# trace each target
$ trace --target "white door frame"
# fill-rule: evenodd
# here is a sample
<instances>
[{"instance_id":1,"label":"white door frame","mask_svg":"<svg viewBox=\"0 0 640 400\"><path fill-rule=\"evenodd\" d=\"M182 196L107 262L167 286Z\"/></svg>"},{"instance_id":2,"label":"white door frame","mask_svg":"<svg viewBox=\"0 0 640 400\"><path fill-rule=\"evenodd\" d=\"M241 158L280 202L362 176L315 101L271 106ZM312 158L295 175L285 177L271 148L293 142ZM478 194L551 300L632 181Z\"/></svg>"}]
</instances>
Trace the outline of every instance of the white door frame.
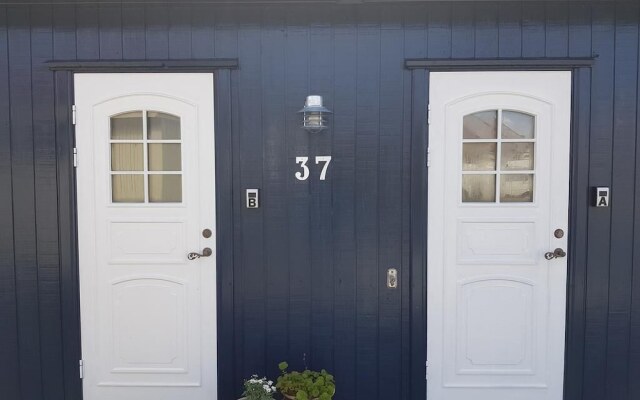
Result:
<instances>
[{"instance_id":1,"label":"white door frame","mask_svg":"<svg viewBox=\"0 0 640 400\"><path fill-rule=\"evenodd\" d=\"M428 194L428 206L427 213L430 217L427 218L428 224L427 228L428 232L427 236L429 241L427 252L427 274L431 277L433 270L428 267L436 264L441 261L433 255L437 253L433 251L431 242L433 238L442 235L442 223L437 211L432 208L443 203L437 198L434 192L434 186L441 190L444 183L439 176L435 176L431 168L428 173L429 177L427 190ZM554 208L558 214L554 217L558 219L567 221L562 225L565 230L565 238L558 245L566 250L567 248L568 209L570 200L569 197L569 188L559 186L555 180L556 186L552 188L552 192L558 192L562 194L566 194L566 207ZM568 106L563 99L562 113L567 113L560 116L563 122L567 127L567 131L570 132L571 104L570 100L571 92L571 78L568 78L569 83L568 88L563 87L569 97ZM570 141L568 132L566 137L562 140L558 146L560 151L566 151L567 159L566 168L558 172L564 177L566 177L567 185L570 172L570 166L568 161L570 154ZM429 142L430 152L429 157L432 167L434 163L442 163L442 157L446 157L446 154L442 153L442 146L435 150L434 145L438 146L439 140L432 140ZM568 314L565 315L566 308L565 303L569 292L564 281L562 283L565 290L562 305L558 311L562 313L565 332L566 333ZM429 137L436 133L434 129L443 129L442 126L435 127L432 125L429 126ZM427 302L434 302L434 294L428 289ZM429 379L442 379L438 372L434 374L429 373ZM429 119L432 123L434 110L433 104L431 104L429 114ZM434 316L429 313L429 305L427 305L427 321L431 320ZM569 266L566 262L567 267L565 277L568 278ZM563 362L566 363L563 350L562 355ZM429 322L427 328L429 329L433 322ZM427 332L427 341L429 342L430 335ZM557 242L550 241L550 246ZM503 73L510 73L507 71L500 71ZM433 88L432 83L428 87ZM564 364L563 365L562 374L564 371ZM564 339L562 345L564 349ZM563 385L561 384L560 393ZM431 83L433 81L430 76ZM433 348L429 351L433 352Z\"/></svg>"},{"instance_id":2,"label":"white door frame","mask_svg":"<svg viewBox=\"0 0 640 400\"><path fill-rule=\"evenodd\" d=\"M209 182L205 203L202 198L191 198L191 207L197 207L204 224L213 231L212 237L205 241L200 234L202 230L200 226L190 227L200 239L195 245L192 239L188 251L199 251L204 247L213 248L213 255L208 258L192 262L194 267L198 263L208 265L203 269L202 280L211 281L207 289L198 295L206 305L209 318L202 321L204 332L198 342L209 342L207 354L203 354L202 358L212 358L212 362L202 365L201 375L207 377L207 398L216 399L218 391L217 382L217 330L216 227L215 182L215 165L213 83L213 73L121 73L75 74L76 78L88 75L112 76L107 81L112 87L122 82L144 76L158 80L162 79L162 75L170 77L168 85L161 90L145 89L134 95L128 95L129 99L144 98L152 101L163 97L177 105L184 103L187 114L189 106L196 112L194 122L200 132L209 132L199 136L199 143L194 149L198 159L195 174L191 178L193 186L202 181ZM82 301L83 297L91 297L87 274L83 270L83 265L87 265L95 251L95 244L91 245L91 237L95 236L87 222L95 212L95 203L104 200L94 197L95 190L87 192L87 185L93 187L91 174L94 169L90 167L96 158L94 153L95 145L91 137L81 136L91 131L92 110L77 109L76 144L79 150L76 174L76 194L78 226L78 232L80 315L81 321L93 317L86 311L87 303ZM190 89L178 90L182 85L180 78L195 75L205 76L206 80L200 80L198 85L189 84ZM167 399L175 399L175 392L156 396L154 398ZM142 386L156 386L163 392L170 392L164 384L152 384ZM190 388L195 386L189 382L169 386ZM89 322L80 323L81 337L90 334L82 327ZM174 91L169 89L173 85L180 94L174 97ZM106 95L102 102L107 104L112 96ZM136 386L135 382L130 384L120 384L119 387ZM189 163L187 154L183 154L183 163ZM192 96L184 90L190 90L196 95ZM207 106L205 110L197 109L203 105ZM85 361L85 370L90 367ZM78 95L78 85L74 92ZM207 113L211 116L210 120L206 117ZM88 383L85 379L83 386Z\"/></svg>"}]
</instances>

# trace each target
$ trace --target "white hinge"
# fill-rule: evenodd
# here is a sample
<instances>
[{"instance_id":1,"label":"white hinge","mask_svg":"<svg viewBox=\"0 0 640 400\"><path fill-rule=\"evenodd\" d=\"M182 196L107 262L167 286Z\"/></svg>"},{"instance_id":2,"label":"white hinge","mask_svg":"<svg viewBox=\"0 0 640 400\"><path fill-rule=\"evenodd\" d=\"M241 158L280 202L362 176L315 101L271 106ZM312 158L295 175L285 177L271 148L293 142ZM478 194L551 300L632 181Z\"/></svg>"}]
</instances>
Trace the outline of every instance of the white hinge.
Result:
<instances>
[{"instance_id":1,"label":"white hinge","mask_svg":"<svg viewBox=\"0 0 640 400\"><path fill-rule=\"evenodd\" d=\"M427 108L428 114L428 123L430 126L431 122L431 108L429 103Z\"/></svg>"},{"instance_id":2,"label":"white hinge","mask_svg":"<svg viewBox=\"0 0 640 400\"><path fill-rule=\"evenodd\" d=\"M82 379L84 378L84 364L83 360L79 360L79 378Z\"/></svg>"},{"instance_id":3,"label":"white hinge","mask_svg":"<svg viewBox=\"0 0 640 400\"><path fill-rule=\"evenodd\" d=\"M430 151L430 147L427 147L426 152L426 166L429 167L431 162Z\"/></svg>"},{"instance_id":4,"label":"white hinge","mask_svg":"<svg viewBox=\"0 0 640 400\"><path fill-rule=\"evenodd\" d=\"M428 380L428 361L426 361L425 364L425 380Z\"/></svg>"},{"instance_id":5,"label":"white hinge","mask_svg":"<svg viewBox=\"0 0 640 400\"><path fill-rule=\"evenodd\" d=\"M77 113L76 105L72 105L71 107L72 111L72 124L75 125L76 125L76 121Z\"/></svg>"},{"instance_id":6,"label":"white hinge","mask_svg":"<svg viewBox=\"0 0 640 400\"><path fill-rule=\"evenodd\" d=\"M77 167L78 163L78 158L77 149L75 146L73 149L73 166L76 167Z\"/></svg>"}]
</instances>

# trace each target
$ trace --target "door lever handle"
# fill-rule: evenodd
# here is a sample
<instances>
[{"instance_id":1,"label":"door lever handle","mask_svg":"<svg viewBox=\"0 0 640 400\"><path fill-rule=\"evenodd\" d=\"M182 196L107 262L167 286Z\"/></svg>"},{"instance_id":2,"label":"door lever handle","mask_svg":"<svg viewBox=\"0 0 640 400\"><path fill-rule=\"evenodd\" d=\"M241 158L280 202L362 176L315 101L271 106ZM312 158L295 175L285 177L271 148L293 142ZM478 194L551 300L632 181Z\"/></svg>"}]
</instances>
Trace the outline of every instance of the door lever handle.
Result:
<instances>
[{"instance_id":1,"label":"door lever handle","mask_svg":"<svg viewBox=\"0 0 640 400\"><path fill-rule=\"evenodd\" d=\"M560 248L556 248L553 252L549 252L545 253L545 259L550 260L557 258L562 258L566 256L566 252L562 249Z\"/></svg>"},{"instance_id":2,"label":"door lever handle","mask_svg":"<svg viewBox=\"0 0 640 400\"><path fill-rule=\"evenodd\" d=\"M212 252L211 248L207 247L205 247L202 251L202 253L192 252L188 253L187 258L190 260L194 260L203 257L207 257L211 256L213 252Z\"/></svg>"}]
</instances>

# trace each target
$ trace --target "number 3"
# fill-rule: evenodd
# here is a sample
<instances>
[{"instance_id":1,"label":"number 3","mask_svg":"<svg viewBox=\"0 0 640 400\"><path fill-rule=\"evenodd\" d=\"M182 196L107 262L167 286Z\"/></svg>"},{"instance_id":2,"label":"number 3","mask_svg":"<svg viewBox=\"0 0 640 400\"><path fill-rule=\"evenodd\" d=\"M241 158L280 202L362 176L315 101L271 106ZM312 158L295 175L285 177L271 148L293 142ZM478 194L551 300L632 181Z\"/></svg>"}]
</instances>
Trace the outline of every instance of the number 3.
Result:
<instances>
[{"instance_id":1,"label":"number 3","mask_svg":"<svg viewBox=\"0 0 640 400\"><path fill-rule=\"evenodd\" d=\"M297 172L295 173L295 177L299 180L304 180L308 179L309 175L309 169L307 165L308 159L308 157L296 157L296 162L298 165L298 162L303 169L303 172Z\"/></svg>"}]
</instances>

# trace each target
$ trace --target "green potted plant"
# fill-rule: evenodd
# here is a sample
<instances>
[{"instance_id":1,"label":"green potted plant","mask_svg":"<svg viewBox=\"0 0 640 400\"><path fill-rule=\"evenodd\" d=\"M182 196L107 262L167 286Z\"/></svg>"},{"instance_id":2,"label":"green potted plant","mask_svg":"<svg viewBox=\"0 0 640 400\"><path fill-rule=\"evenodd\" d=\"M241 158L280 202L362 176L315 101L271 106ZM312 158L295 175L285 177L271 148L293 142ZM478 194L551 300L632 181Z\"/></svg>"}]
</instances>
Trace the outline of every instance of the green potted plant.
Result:
<instances>
[{"instance_id":1,"label":"green potted plant","mask_svg":"<svg viewBox=\"0 0 640 400\"><path fill-rule=\"evenodd\" d=\"M241 400L273 400L273 395L276 391L276 387L273 385L273 381L267 379L266 377L260 378L256 375L252 375L250 379L244 381L244 389L243 396L244 396Z\"/></svg>"},{"instance_id":2,"label":"green potted plant","mask_svg":"<svg viewBox=\"0 0 640 400\"><path fill-rule=\"evenodd\" d=\"M335 393L335 386L334 377L324 369L319 372L306 369L302 372L295 371L287 372L288 364L282 361L279 365L282 375L278 378L276 386L279 391L286 399L293 400L331 400Z\"/></svg>"}]
</instances>

